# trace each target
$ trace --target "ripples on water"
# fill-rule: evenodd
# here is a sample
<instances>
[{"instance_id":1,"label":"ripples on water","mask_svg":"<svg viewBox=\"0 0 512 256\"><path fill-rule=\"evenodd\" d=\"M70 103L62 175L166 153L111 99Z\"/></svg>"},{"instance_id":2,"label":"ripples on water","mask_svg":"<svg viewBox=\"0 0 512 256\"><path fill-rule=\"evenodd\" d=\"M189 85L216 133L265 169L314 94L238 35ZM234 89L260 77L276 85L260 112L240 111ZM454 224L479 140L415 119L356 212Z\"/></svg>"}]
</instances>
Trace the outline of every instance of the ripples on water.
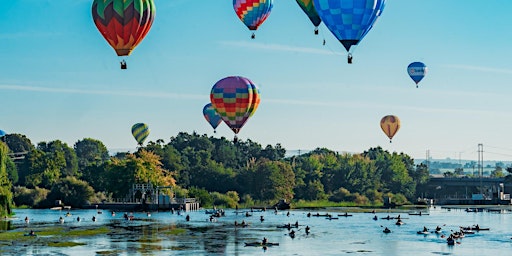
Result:
<instances>
[{"instance_id":1,"label":"ripples on water","mask_svg":"<svg viewBox=\"0 0 512 256\"><path fill-rule=\"evenodd\" d=\"M70 210L71 216L64 217L67 211L15 209L17 218L1 225L12 230L7 232L36 230L48 227L62 226L71 229L98 228L102 226L108 227L108 234L85 237L69 238L74 242L82 242L87 245L70 247L49 247L41 244L28 242L15 242L13 246L7 243L0 244L0 254L6 255L202 255L379 255L509 255L512 250L512 214L505 214L484 212L470 213L460 210L448 210L438 207L429 209L430 215L410 216L405 212L377 213L378 220L372 220L373 214L365 213L353 213L353 216L330 220L323 217L307 217L307 211L290 211L290 217L284 211L276 214L272 211L256 212L250 218L227 209L225 217L218 218L216 222L210 222L204 211L188 212L191 218L190 222L185 221L185 215L172 214L168 212L153 212L150 217L143 213L134 213L135 220L131 221L124 220L123 213L117 213L115 217L106 211L99 215L95 210ZM473 235L467 235L453 246L448 246L443 236L459 230L459 226L470 226L478 223L482 227L489 227L490 231L477 232ZM280 245L266 248L258 247L246 247L244 243L260 241L264 237ZM295 228L296 236L293 240L288 234L288 230L276 226L289 223L294 224L297 220L300 224L299 228ZM430 233L426 235L415 233L425 226L433 231L437 225L442 227L444 234ZM404 225L396 226L394 220L380 219L388 215L397 216L399 213L403 219ZM234 227L234 221L250 223L248 227ZM336 209L318 211L322 213L330 212L336 217ZM393 232L386 234L381 231L387 226ZM306 225L312 228L308 236L304 230ZM58 223L59 216L66 218L63 224ZM27 226L24 220L27 215L31 221ZM79 223L75 220L78 216L82 219ZM265 220L261 223L260 216L264 216ZM94 215L97 222L91 221Z\"/></svg>"}]
</instances>

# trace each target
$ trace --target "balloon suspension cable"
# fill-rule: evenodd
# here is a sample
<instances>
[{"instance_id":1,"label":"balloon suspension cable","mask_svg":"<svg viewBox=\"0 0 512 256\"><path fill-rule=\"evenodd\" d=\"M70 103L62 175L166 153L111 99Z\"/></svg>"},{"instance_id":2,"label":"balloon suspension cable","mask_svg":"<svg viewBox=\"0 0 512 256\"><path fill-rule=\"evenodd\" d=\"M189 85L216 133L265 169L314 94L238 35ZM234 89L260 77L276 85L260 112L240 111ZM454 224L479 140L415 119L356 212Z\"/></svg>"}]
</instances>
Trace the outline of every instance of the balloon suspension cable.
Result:
<instances>
[{"instance_id":1,"label":"balloon suspension cable","mask_svg":"<svg viewBox=\"0 0 512 256\"><path fill-rule=\"evenodd\" d=\"M253 32L251 36L251 39L255 39L255 33Z\"/></svg>"},{"instance_id":2,"label":"balloon suspension cable","mask_svg":"<svg viewBox=\"0 0 512 256\"><path fill-rule=\"evenodd\" d=\"M121 68L122 69L127 69L127 64L125 60L124 59L120 62Z\"/></svg>"},{"instance_id":3,"label":"balloon suspension cable","mask_svg":"<svg viewBox=\"0 0 512 256\"><path fill-rule=\"evenodd\" d=\"M348 64L352 64L353 62L352 61L353 57L351 53L349 51L347 58L347 60Z\"/></svg>"}]
</instances>

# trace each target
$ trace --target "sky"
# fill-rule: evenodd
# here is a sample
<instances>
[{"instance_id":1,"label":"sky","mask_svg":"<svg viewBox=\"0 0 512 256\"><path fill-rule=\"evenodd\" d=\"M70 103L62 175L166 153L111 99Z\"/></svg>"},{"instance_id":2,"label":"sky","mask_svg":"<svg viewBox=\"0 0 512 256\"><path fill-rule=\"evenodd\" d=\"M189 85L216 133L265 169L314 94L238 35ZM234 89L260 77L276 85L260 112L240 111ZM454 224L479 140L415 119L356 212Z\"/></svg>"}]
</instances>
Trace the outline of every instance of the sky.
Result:
<instances>
[{"instance_id":1,"label":"sky","mask_svg":"<svg viewBox=\"0 0 512 256\"><path fill-rule=\"evenodd\" d=\"M313 26L294 0L275 0L271 15L258 29L255 40L234 12L231 0L155 0L156 18L148 35L127 59L128 70L120 70L118 57L97 30L92 20L91 8L92 0L3 0L0 12L0 82L0 129L8 133L24 134L35 144L59 139L71 146L85 137L101 140L110 150L135 149L136 143L131 134L131 125L140 122L147 123L151 131L147 141L161 139L166 142L180 132L204 134L232 139L234 133L222 123L215 134L203 117L201 108L208 103L211 88L219 79L235 75L249 78L260 88L261 102L255 114L245 125L237 137L243 140L250 139L264 146L280 143L285 149L306 151L321 147L340 152L359 153L378 146L391 152L402 152L417 159L425 158L427 150L432 158L477 159L478 143L483 144L485 160L512 160L512 67L510 1L506 0L387 0L382 15L354 51L354 64L347 64L346 51L324 25L320 25L320 35L314 35ZM391 113L401 119L401 127L391 143L380 127L380 119ZM429 71L417 89L407 73L406 66L413 61L425 62Z\"/></svg>"}]
</instances>

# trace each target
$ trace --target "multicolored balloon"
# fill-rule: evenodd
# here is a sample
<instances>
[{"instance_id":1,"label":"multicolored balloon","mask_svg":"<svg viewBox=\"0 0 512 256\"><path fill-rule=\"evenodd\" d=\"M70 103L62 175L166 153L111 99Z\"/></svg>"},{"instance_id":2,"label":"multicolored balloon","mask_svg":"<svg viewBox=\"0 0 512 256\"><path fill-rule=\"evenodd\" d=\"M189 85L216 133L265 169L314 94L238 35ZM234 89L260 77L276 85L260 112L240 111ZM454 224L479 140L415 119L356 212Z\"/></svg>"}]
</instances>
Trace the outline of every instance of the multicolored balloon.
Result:
<instances>
[{"instance_id":1,"label":"multicolored balloon","mask_svg":"<svg viewBox=\"0 0 512 256\"><path fill-rule=\"evenodd\" d=\"M348 53L348 60L351 64L352 56L350 51L352 46L357 45L371 29L377 18L381 15L385 5L385 0L314 0L314 5L321 19L328 28L346 49Z\"/></svg>"},{"instance_id":2,"label":"multicolored balloon","mask_svg":"<svg viewBox=\"0 0 512 256\"><path fill-rule=\"evenodd\" d=\"M239 76L231 76L219 80L213 87L211 91L210 98L213 107L221 117L222 119L235 134L235 139L236 141L236 136L247 121L256 111L260 102L260 95L259 90L253 82L246 78Z\"/></svg>"},{"instance_id":3,"label":"multicolored balloon","mask_svg":"<svg viewBox=\"0 0 512 256\"><path fill-rule=\"evenodd\" d=\"M137 123L133 125L131 130L133 136L140 146L142 146L144 142L149 135L150 131L148 126L146 124L142 123Z\"/></svg>"},{"instance_id":4,"label":"multicolored balloon","mask_svg":"<svg viewBox=\"0 0 512 256\"><path fill-rule=\"evenodd\" d=\"M216 133L216 129L221 122L222 122L222 118L221 117L216 111L213 107L211 103L209 103L205 105L203 109L203 113L204 117L207 121L212 127L214 129L214 133Z\"/></svg>"},{"instance_id":5,"label":"multicolored balloon","mask_svg":"<svg viewBox=\"0 0 512 256\"><path fill-rule=\"evenodd\" d=\"M155 18L155 6L153 0L94 0L92 6L92 16L95 24L99 31L116 52L118 56L129 56L136 46L142 41L149 31Z\"/></svg>"},{"instance_id":6,"label":"multicolored balloon","mask_svg":"<svg viewBox=\"0 0 512 256\"><path fill-rule=\"evenodd\" d=\"M314 0L296 0L296 1L301 8L308 17L315 27L315 34L318 34L318 27L322 21L321 20L314 6L313 1Z\"/></svg>"},{"instance_id":7,"label":"multicolored balloon","mask_svg":"<svg viewBox=\"0 0 512 256\"><path fill-rule=\"evenodd\" d=\"M273 0L233 0L233 7L237 15L242 22L252 31L258 30L257 29L269 16L273 6ZM253 31L252 38L254 39L256 34Z\"/></svg>"},{"instance_id":8,"label":"multicolored balloon","mask_svg":"<svg viewBox=\"0 0 512 256\"><path fill-rule=\"evenodd\" d=\"M409 64L407 68L407 71L412 80L416 83L416 88L418 88L418 83L423 79L427 72L427 67L424 63L420 62L414 62L410 64Z\"/></svg>"},{"instance_id":9,"label":"multicolored balloon","mask_svg":"<svg viewBox=\"0 0 512 256\"><path fill-rule=\"evenodd\" d=\"M397 116L393 115L388 115L386 116L385 116L381 119L380 124L381 128L386 135L387 135L390 140L390 144L392 141L392 139L396 133L397 133L400 128L400 120Z\"/></svg>"}]
</instances>

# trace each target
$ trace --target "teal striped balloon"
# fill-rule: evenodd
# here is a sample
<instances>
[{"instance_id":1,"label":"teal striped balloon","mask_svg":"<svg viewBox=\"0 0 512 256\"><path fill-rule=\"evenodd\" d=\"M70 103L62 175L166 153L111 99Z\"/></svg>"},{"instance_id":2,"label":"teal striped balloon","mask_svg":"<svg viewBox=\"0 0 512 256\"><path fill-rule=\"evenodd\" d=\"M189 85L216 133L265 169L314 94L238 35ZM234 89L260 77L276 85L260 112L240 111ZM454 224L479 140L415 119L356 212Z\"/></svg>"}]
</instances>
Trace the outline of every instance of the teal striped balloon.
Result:
<instances>
[{"instance_id":1,"label":"teal striped balloon","mask_svg":"<svg viewBox=\"0 0 512 256\"><path fill-rule=\"evenodd\" d=\"M142 146L144 142L149 135L150 131L148 126L146 124L142 123L137 123L132 126L132 134L140 146Z\"/></svg>"}]
</instances>

